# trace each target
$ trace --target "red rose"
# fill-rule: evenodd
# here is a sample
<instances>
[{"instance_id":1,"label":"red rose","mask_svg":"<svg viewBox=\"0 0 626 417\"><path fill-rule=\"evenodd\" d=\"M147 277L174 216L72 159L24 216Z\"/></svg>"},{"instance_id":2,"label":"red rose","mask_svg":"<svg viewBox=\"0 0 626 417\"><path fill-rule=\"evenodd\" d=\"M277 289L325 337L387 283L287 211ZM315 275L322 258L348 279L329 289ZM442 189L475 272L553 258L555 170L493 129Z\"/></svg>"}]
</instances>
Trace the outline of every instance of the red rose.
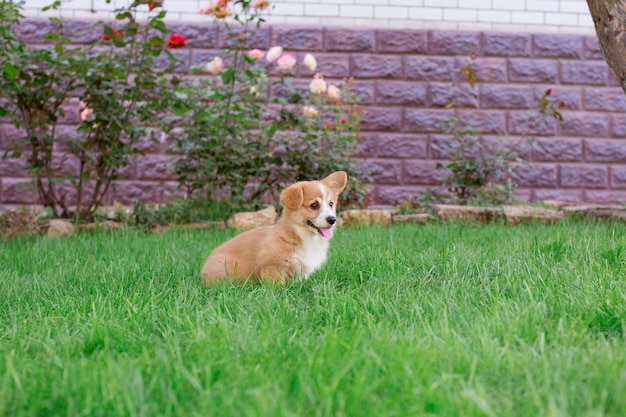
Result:
<instances>
[{"instance_id":1,"label":"red rose","mask_svg":"<svg viewBox=\"0 0 626 417\"><path fill-rule=\"evenodd\" d=\"M551 89L547 89L545 92L546 97L547 96L551 95Z\"/></svg>"},{"instance_id":2,"label":"red rose","mask_svg":"<svg viewBox=\"0 0 626 417\"><path fill-rule=\"evenodd\" d=\"M113 34L115 39L117 39L121 36L119 31L117 29L113 29ZM103 34L102 36L102 40L104 41L108 41L110 40L106 34Z\"/></svg>"},{"instance_id":3,"label":"red rose","mask_svg":"<svg viewBox=\"0 0 626 417\"><path fill-rule=\"evenodd\" d=\"M185 46L185 38L183 35L177 34L172 34L169 39L168 44L169 49L173 49L183 47Z\"/></svg>"},{"instance_id":4,"label":"red rose","mask_svg":"<svg viewBox=\"0 0 626 417\"><path fill-rule=\"evenodd\" d=\"M146 4L148 5L150 11L157 7L162 7L163 0L147 0Z\"/></svg>"}]
</instances>

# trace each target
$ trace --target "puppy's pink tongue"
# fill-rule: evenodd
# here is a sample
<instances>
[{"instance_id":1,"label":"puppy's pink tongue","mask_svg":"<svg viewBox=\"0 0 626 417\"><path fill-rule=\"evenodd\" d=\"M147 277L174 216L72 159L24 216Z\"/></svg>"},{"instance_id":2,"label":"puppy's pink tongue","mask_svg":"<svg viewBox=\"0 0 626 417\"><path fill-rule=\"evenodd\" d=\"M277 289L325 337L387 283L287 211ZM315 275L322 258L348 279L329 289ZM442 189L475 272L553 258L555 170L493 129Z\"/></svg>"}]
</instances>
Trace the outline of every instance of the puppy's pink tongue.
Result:
<instances>
[{"instance_id":1,"label":"puppy's pink tongue","mask_svg":"<svg viewBox=\"0 0 626 417\"><path fill-rule=\"evenodd\" d=\"M329 239L333 237L333 229L331 228L321 228L318 230L320 230L323 236Z\"/></svg>"}]
</instances>

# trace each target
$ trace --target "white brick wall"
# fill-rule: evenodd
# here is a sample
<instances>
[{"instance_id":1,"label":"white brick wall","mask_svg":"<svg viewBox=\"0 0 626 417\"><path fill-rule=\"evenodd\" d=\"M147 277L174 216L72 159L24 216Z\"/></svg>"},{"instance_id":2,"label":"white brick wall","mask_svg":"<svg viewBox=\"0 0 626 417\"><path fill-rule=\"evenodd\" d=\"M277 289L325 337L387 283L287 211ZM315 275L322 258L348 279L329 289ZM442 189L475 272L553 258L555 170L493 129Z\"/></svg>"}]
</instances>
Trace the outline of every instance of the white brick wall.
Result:
<instances>
[{"instance_id":1,"label":"white brick wall","mask_svg":"<svg viewBox=\"0 0 626 417\"><path fill-rule=\"evenodd\" d=\"M268 23L321 26L376 27L427 29L443 29L548 32L594 33L592 20L589 14L585 0L270 0L273 5L267 16ZM108 18L111 9L128 4L131 0L113 0L109 6L104 0L64 0L61 15L65 17L96 18ZM170 20L202 21L209 18L197 14L198 9L205 6L208 0L163 0ZM40 9L53 0L25 0L26 16L42 16Z\"/></svg>"}]
</instances>

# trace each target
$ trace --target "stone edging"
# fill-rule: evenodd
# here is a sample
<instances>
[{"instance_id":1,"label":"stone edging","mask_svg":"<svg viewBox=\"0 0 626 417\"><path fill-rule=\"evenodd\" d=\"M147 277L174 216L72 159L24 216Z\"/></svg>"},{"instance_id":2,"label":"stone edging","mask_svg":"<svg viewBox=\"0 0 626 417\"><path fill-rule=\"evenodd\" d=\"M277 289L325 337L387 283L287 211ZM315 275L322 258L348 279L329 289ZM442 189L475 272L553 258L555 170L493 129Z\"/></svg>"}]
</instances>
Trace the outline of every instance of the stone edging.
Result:
<instances>
[{"instance_id":1,"label":"stone edging","mask_svg":"<svg viewBox=\"0 0 626 417\"><path fill-rule=\"evenodd\" d=\"M544 207L525 205L505 205L501 207L492 207L449 205L439 204L433 206L432 213L402 214L383 209L342 210L338 226L367 226L375 224L383 225L412 223L417 224L431 223L437 221L455 221L485 223L500 219L511 225L534 222L553 223L567 218L578 217L622 221L626 221L626 206L582 204L548 200L543 202ZM33 210L11 210L0 213L0 238L8 239L22 235L44 235L51 237L71 235L77 231L86 232L116 230L126 228L125 224L111 220L75 226L67 220L53 219L42 221L37 221L37 212ZM263 226L274 224L276 219L276 210L272 205L260 211L237 213L225 222L218 221L176 225L156 225L150 229L155 233L166 232L174 229L183 230L197 230L217 228L233 228L240 231L248 230Z\"/></svg>"}]
</instances>

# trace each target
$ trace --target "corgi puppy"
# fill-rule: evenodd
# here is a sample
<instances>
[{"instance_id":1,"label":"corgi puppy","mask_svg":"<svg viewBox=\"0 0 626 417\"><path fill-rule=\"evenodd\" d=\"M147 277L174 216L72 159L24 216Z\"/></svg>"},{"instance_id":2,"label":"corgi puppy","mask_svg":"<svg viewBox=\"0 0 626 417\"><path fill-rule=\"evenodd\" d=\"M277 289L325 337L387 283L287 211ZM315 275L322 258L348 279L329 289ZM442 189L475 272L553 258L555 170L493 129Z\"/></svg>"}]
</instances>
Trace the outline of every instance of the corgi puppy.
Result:
<instances>
[{"instance_id":1,"label":"corgi puppy","mask_svg":"<svg viewBox=\"0 0 626 417\"><path fill-rule=\"evenodd\" d=\"M306 278L325 263L330 240L333 236L335 224L337 220L336 213L338 196L346 186L347 174L342 171L337 171L320 181L306 181L298 182L284 189L279 196L283 207L283 212L276 224L247 231L231 239L215 249L209 256L201 270L201 277L210 285L225 278L232 280L268 280L273 283L284 283L286 279L298 277Z\"/></svg>"}]
</instances>

